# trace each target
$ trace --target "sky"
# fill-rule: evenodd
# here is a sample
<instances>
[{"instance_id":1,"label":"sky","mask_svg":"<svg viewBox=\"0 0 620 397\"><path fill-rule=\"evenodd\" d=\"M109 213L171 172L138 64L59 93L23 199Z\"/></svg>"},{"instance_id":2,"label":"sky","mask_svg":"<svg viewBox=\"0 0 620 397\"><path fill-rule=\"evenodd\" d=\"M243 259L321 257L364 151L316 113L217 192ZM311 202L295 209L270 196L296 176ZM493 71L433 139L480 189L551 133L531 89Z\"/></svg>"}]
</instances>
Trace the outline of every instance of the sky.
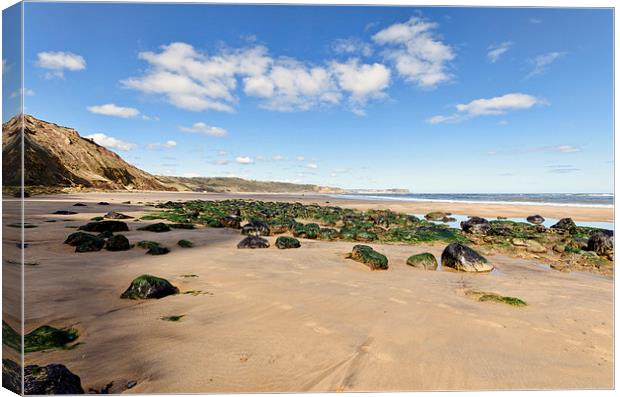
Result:
<instances>
[{"instance_id":1,"label":"sky","mask_svg":"<svg viewBox=\"0 0 620 397\"><path fill-rule=\"evenodd\" d=\"M24 5L24 88L14 84L19 78L19 51L4 33L3 72L3 122L17 112L20 93L24 94L25 112L43 120L69 126L120 154L125 160L153 174L187 176L226 176L363 189L401 188L421 192L613 192L613 15L610 9L305 6L275 6L171 4L68 4L31 2ZM15 19L4 14L4 30L15 29Z\"/></svg>"}]
</instances>

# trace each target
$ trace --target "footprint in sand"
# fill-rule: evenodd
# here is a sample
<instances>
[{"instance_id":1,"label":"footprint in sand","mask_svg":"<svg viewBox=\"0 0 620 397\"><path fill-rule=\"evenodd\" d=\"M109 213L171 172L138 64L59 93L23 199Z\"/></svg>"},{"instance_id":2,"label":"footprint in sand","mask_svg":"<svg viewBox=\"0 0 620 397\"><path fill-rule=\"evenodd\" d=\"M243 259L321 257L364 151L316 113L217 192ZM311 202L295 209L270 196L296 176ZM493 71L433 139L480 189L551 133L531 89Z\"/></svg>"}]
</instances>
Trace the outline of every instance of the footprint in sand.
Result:
<instances>
[{"instance_id":1,"label":"footprint in sand","mask_svg":"<svg viewBox=\"0 0 620 397\"><path fill-rule=\"evenodd\" d=\"M329 334L332 332L327 329L323 327L318 325L314 322L307 322L306 321L305 326L312 328L313 330L314 331L320 334Z\"/></svg>"}]
</instances>

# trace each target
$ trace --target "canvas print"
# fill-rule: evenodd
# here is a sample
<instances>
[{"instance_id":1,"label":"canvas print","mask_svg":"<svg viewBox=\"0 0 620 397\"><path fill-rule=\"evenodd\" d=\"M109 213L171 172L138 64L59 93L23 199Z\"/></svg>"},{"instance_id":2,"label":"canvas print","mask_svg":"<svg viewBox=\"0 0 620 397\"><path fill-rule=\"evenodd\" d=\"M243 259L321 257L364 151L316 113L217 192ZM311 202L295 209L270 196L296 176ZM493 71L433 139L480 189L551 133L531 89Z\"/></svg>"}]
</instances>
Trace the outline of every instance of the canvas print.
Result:
<instances>
[{"instance_id":1,"label":"canvas print","mask_svg":"<svg viewBox=\"0 0 620 397\"><path fill-rule=\"evenodd\" d=\"M25 2L3 9L2 92L3 239L2 386L18 394L470 391L489 390L610 389L614 387L613 8L541 8L139 3Z\"/></svg>"}]
</instances>

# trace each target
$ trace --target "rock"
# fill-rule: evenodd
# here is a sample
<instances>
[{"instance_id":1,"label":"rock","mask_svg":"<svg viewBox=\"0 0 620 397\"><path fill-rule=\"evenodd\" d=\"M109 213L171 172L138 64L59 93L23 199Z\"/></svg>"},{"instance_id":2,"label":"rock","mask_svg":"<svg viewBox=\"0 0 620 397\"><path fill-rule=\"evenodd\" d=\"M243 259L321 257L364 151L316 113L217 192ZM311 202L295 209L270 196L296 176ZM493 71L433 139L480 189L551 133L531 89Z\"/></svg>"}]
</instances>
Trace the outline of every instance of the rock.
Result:
<instances>
[{"instance_id":1,"label":"rock","mask_svg":"<svg viewBox=\"0 0 620 397\"><path fill-rule=\"evenodd\" d=\"M293 237L283 236L279 236L276 240L275 244L277 248L281 249L298 248L301 246L300 241Z\"/></svg>"},{"instance_id":2,"label":"rock","mask_svg":"<svg viewBox=\"0 0 620 397\"><path fill-rule=\"evenodd\" d=\"M558 253L564 253L566 248L565 245L559 244L557 244L553 246L553 251L557 252Z\"/></svg>"},{"instance_id":3,"label":"rock","mask_svg":"<svg viewBox=\"0 0 620 397\"><path fill-rule=\"evenodd\" d=\"M493 270L493 266L487 263L486 259L474 250L460 243L450 243L444 250L441 257L442 266L452 268L458 271L473 272L488 272Z\"/></svg>"},{"instance_id":4,"label":"rock","mask_svg":"<svg viewBox=\"0 0 620 397\"><path fill-rule=\"evenodd\" d=\"M251 236L269 236L270 232L269 226L266 222L260 221L255 220L248 223L241 228L241 234Z\"/></svg>"},{"instance_id":5,"label":"rock","mask_svg":"<svg viewBox=\"0 0 620 397\"><path fill-rule=\"evenodd\" d=\"M77 212L64 210L60 210L53 212L53 214L60 215L72 215L77 214Z\"/></svg>"},{"instance_id":6,"label":"rock","mask_svg":"<svg viewBox=\"0 0 620 397\"><path fill-rule=\"evenodd\" d=\"M112 232L129 231L128 225L125 222L112 220L108 220L106 221L94 222L90 222L87 224L79 227L78 230L82 230L90 232L103 232L107 231Z\"/></svg>"},{"instance_id":7,"label":"rock","mask_svg":"<svg viewBox=\"0 0 620 397\"><path fill-rule=\"evenodd\" d=\"M352 250L350 257L352 259L365 264L372 270L388 270L388 260L386 256L377 252L369 246L363 245L355 245Z\"/></svg>"},{"instance_id":8,"label":"rock","mask_svg":"<svg viewBox=\"0 0 620 397\"><path fill-rule=\"evenodd\" d=\"M530 215L532 216L528 216L526 219L528 222L533 224L538 225L542 224L545 220L542 216L538 215Z\"/></svg>"},{"instance_id":9,"label":"rock","mask_svg":"<svg viewBox=\"0 0 620 397\"><path fill-rule=\"evenodd\" d=\"M64 244L67 244L72 246L76 246L88 240L93 239L98 237L94 235L89 233L81 232L74 232L68 236L64 242Z\"/></svg>"},{"instance_id":10,"label":"rock","mask_svg":"<svg viewBox=\"0 0 620 397\"><path fill-rule=\"evenodd\" d=\"M483 235L487 233L491 227L490 222L483 218L477 217L474 216L465 221L461 221L461 227L463 231L468 233L475 234L483 234Z\"/></svg>"},{"instance_id":11,"label":"rock","mask_svg":"<svg viewBox=\"0 0 620 397\"><path fill-rule=\"evenodd\" d=\"M569 264L561 263L554 263L550 265L550 268L556 270L563 272L571 272L571 267Z\"/></svg>"},{"instance_id":12,"label":"rock","mask_svg":"<svg viewBox=\"0 0 620 397\"><path fill-rule=\"evenodd\" d=\"M107 239L105 243L104 248L109 251L119 251L130 250L131 246L128 239L122 235L115 235Z\"/></svg>"},{"instance_id":13,"label":"rock","mask_svg":"<svg viewBox=\"0 0 620 397\"><path fill-rule=\"evenodd\" d=\"M167 224L160 222L159 223L155 223L151 224L138 228L139 229L137 230L154 232L159 233L164 232L168 232L172 229Z\"/></svg>"},{"instance_id":14,"label":"rock","mask_svg":"<svg viewBox=\"0 0 620 397\"><path fill-rule=\"evenodd\" d=\"M236 216L230 215L224 217L220 219L219 220L223 227L238 229L241 227L240 224L240 219Z\"/></svg>"},{"instance_id":15,"label":"rock","mask_svg":"<svg viewBox=\"0 0 620 397\"><path fill-rule=\"evenodd\" d=\"M9 359L3 358L2 361L2 387L7 389L19 395L21 395L22 382L21 369L20 365Z\"/></svg>"},{"instance_id":16,"label":"rock","mask_svg":"<svg viewBox=\"0 0 620 397\"><path fill-rule=\"evenodd\" d=\"M294 226L293 231L293 235L296 237L311 239L315 239L318 238L321 229L319 225L314 223L303 224L299 223Z\"/></svg>"},{"instance_id":17,"label":"rock","mask_svg":"<svg viewBox=\"0 0 620 397\"><path fill-rule=\"evenodd\" d=\"M419 254L413 255L407 259L406 264L414 267L419 268L426 270L436 270L438 266L437 261L433 254L429 253L423 253Z\"/></svg>"},{"instance_id":18,"label":"rock","mask_svg":"<svg viewBox=\"0 0 620 397\"><path fill-rule=\"evenodd\" d=\"M565 231L566 231L572 234L576 231L576 225L572 219L570 218L564 218L562 219L561 219L555 224L550 227L553 229Z\"/></svg>"},{"instance_id":19,"label":"rock","mask_svg":"<svg viewBox=\"0 0 620 397\"><path fill-rule=\"evenodd\" d=\"M193 243L190 241L188 240L182 239L177 242L177 245L183 248L191 248L193 247Z\"/></svg>"},{"instance_id":20,"label":"rock","mask_svg":"<svg viewBox=\"0 0 620 397\"><path fill-rule=\"evenodd\" d=\"M339 237L339 233L336 229L330 228L320 228L318 237L321 239L328 240L334 240L338 238Z\"/></svg>"},{"instance_id":21,"label":"rock","mask_svg":"<svg viewBox=\"0 0 620 397\"><path fill-rule=\"evenodd\" d=\"M29 365L24 368L24 394L29 395L64 394L84 394L79 376L74 374L62 364L50 364L46 366Z\"/></svg>"},{"instance_id":22,"label":"rock","mask_svg":"<svg viewBox=\"0 0 620 397\"><path fill-rule=\"evenodd\" d=\"M166 280L152 275L145 274L134 279L129 287L121 296L122 299L159 299L170 295L179 294L179 289Z\"/></svg>"},{"instance_id":23,"label":"rock","mask_svg":"<svg viewBox=\"0 0 620 397\"><path fill-rule=\"evenodd\" d=\"M527 244L524 239L514 238L512 240L512 244L515 246L526 247L527 245Z\"/></svg>"},{"instance_id":24,"label":"rock","mask_svg":"<svg viewBox=\"0 0 620 397\"><path fill-rule=\"evenodd\" d=\"M105 243L105 240L97 236L88 233L80 232L77 232L70 234L64 242L64 243L76 247L76 252L87 252L98 251L102 249Z\"/></svg>"},{"instance_id":25,"label":"rock","mask_svg":"<svg viewBox=\"0 0 620 397\"><path fill-rule=\"evenodd\" d=\"M168 224L169 227L175 229L179 229L190 230L195 229L195 228L194 224L190 223L171 223L173 224Z\"/></svg>"},{"instance_id":26,"label":"rock","mask_svg":"<svg viewBox=\"0 0 620 397\"><path fill-rule=\"evenodd\" d=\"M111 219L131 219L134 217L120 213L113 211L111 211L104 215L104 218Z\"/></svg>"},{"instance_id":27,"label":"rock","mask_svg":"<svg viewBox=\"0 0 620 397\"><path fill-rule=\"evenodd\" d=\"M85 206L83 207L87 206L86 204L82 203L76 203L72 206Z\"/></svg>"},{"instance_id":28,"label":"rock","mask_svg":"<svg viewBox=\"0 0 620 397\"><path fill-rule=\"evenodd\" d=\"M248 236L238 243L237 248L241 249L245 249L247 248L251 249L258 248L268 248L270 245L267 239L257 236Z\"/></svg>"},{"instance_id":29,"label":"rock","mask_svg":"<svg viewBox=\"0 0 620 397\"><path fill-rule=\"evenodd\" d=\"M613 254L614 248L614 242L613 231L609 230L602 230L592 234L587 243L587 250L592 251L599 255L608 257Z\"/></svg>"},{"instance_id":30,"label":"rock","mask_svg":"<svg viewBox=\"0 0 620 397\"><path fill-rule=\"evenodd\" d=\"M513 245L520 247L525 247L528 252L535 253L543 253L547 251L545 247L536 240L527 239L513 238L511 241Z\"/></svg>"},{"instance_id":31,"label":"rock","mask_svg":"<svg viewBox=\"0 0 620 397\"><path fill-rule=\"evenodd\" d=\"M447 213L439 211L435 211L433 212L428 213L424 216L426 220L435 221L440 221L444 218L447 218L452 213Z\"/></svg>"},{"instance_id":32,"label":"rock","mask_svg":"<svg viewBox=\"0 0 620 397\"><path fill-rule=\"evenodd\" d=\"M164 255L170 252L171 251L167 248L159 245L156 245L149 247L146 253L146 254L153 255Z\"/></svg>"},{"instance_id":33,"label":"rock","mask_svg":"<svg viewBox=\"0 0 620 397\"><path fill-rule=\"evenodd\" d=\"M145 240L141 240L143 241L139 241L136 245L141 248L148 249L149 249L155 246L157 246L161 245L157 242Z\"/></svg>"},{"instance_id":34,"label":"rock","mask_svg":"<svg viewBox=\"0 0 620 397\"><path fill-rule=\"evenodd\" d=\"M445 223L455 222L456 220L456 218L452 217L445 217L440 220Z\"/></svg>"},{"instance_id":35,"label":"rock","mask_svg":"<svg viewBox=\"0 0 620 397\"><path fill-rule=\"evenodd\" d=\"M99 202L98 205L111 205L107 202L101 201L103 202Z\"/></svg>"}]
</instances>

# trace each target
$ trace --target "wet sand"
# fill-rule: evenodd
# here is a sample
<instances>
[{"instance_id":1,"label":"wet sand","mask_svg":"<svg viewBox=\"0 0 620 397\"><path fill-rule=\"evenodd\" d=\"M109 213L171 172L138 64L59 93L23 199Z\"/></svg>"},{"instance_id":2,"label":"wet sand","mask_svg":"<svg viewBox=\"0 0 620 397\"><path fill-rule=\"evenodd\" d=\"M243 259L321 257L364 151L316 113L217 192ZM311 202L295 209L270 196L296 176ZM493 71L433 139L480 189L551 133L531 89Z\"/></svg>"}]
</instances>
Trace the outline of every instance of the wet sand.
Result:
<instances>
[{"instance_id":1,"label":"wet sand","mask_svg":"<svg viewBox=\"0 0 620 397\"><path fill-rule=\"evenodd\" d=\"M58 327L73 326L79 330L81 344L73 349L27 354L26 363L62 363L81 377L84 389L99 389L113 381L111 392L139 393L170 392L357 391L613 388L613 280L589 273L560 273L536 262L496 255L487 257L497 270L488 275L422 271L405 265L408 255L428 251L439 257L444 245L370 245L390 258L390 270L370 272L364 265L345 258L354 243L303 240L301 249L279 250L272 246L262 250L238 250L239 232L228 229L175 230L161 234L135 230L146 222L128 222L131 231L124 233L132 243L145 239L161 242L173 251L165 256L149 256L140 248L122 252L74 253L62 240L90 218L114 210L139 217L145 208L135 202L219 198L225 195L174 193L107 193L33 198L26 201L27 221L39 227L26 230L26 260L39 265L25 267L26 293L26 332L46 323ZM159 300L129 301L118 298L134 277L145 273L168 278L182 293ZM522 298L529 306L518 308L496 303L473 301L464 292L474 289ZM324 197L255 195L256 199L289 200L343 205L347 201ZM195 248L183 249L175 244L181 237L195 242ZM49 215L56 210L75 210L81 214L67 216ZM179 322L162 321L161 316L185 315ZM17 205L18 201L4 200L5 208ZM89 207L71 207L77 201L86 202ZM128 381L138 381L135 387L125 390ZM110 206L95 205L101 200L112 202ZM4 249L14 242L5 240ZM133 205L119 204L130 199ZM371 205L355 201L351 205Z\"/></svg>"}]
</instances>

